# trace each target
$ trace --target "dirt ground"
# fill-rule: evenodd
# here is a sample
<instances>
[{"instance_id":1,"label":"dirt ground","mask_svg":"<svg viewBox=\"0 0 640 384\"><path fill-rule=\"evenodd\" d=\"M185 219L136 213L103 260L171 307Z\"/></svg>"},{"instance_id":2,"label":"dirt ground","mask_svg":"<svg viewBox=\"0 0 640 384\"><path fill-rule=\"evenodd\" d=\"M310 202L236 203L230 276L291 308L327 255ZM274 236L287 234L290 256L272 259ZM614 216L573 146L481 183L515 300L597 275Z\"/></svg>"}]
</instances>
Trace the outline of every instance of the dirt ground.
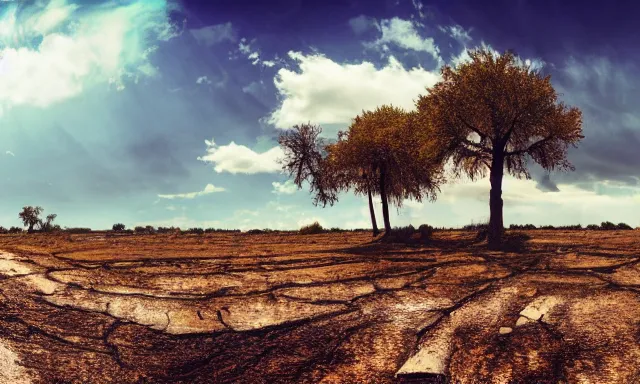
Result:
<instances>
[{"instance_id":1,"label":"dirt ground","mask_svg":"<svg viewBox=\"0 0 640 384\"><path fill-rule=\"evenodd\" d=\"M1 235L0 245L0 383L393 383L397 382L512 383L639 383L640 375L640 231L528 231L509 234L509 251L488 251L472 232L438 232L428 245L371 244L369 233L339 233L303 236L292 234L247 235L237 234L116 236L104 233L80 235Z\"/></svg>"}]
</instances>

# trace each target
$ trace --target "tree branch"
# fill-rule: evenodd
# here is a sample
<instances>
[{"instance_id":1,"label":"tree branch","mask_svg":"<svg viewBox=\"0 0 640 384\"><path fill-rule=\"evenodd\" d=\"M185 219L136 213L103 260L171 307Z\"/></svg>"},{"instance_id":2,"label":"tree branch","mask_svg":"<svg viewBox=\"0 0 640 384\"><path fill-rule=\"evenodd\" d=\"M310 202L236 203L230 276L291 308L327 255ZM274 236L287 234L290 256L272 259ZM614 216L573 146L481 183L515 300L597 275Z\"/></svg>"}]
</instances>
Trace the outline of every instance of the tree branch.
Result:
<instances>
[{"instance_id":1,"label":"tree branch","mask_svg":"<svg viewBox=\"0 0 640 384\"><path fill-rule=\"evenodd\" d=\"M524 154L541 146L546 142L552 139L553 139L553 135L550 135L532 144L528 147L525 149L514 151L507 152L506 151L505 156L511 156Z\"/></svg>"},{"instance_id":2,"label":"tree branch","mask_svg":"<svg viewBox=\"0 0 640 384\"><path fill-rule=\"evenodd\" d=\"M484 134L479 130L475 127L469 123L458 114L456 112L456 117L468 128L480 136L481 140L484 140L486 137L486 135Z\"/></svg>"}]
</instances>

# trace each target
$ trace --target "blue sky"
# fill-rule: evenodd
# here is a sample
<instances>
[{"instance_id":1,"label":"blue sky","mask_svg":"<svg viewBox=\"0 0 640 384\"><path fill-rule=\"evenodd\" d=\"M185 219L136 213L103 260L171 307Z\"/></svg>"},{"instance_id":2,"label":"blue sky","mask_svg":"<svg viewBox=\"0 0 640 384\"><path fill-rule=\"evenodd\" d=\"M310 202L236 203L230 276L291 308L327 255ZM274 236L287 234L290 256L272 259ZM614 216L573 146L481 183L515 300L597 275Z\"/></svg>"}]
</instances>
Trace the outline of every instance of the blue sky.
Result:
<instances>
[{"instance_id":1,"label":"blue sky","mask_svg":"<svg viewBox=\"0 0 640 384\"><path fill-rule=\"evenodd\" d=\"M439 67L465 60L465 50L484 45L500 51L511 48L552 76L552 81L564 101L583 109L585 140L568 154L577 172L548 175L532 166L534 180L504 179L505 223L566 224L611 221L640 225L640 189L638 182L640 135L637 43L640 33L634 20L640 7L632 2L588 6L579 1L420 1L416 0L276 1L221 1L117 0L108 1L0 1L0 177L1 183L0 226L20 225L17 215L23 205L40 205L62 225L110 228L112 224L194 227L293 229L317 219L325 226L369 227L366 200L345 194L334 207L314 207L306 190L297 191L279 170L277 135L291 125L309 121L322 125L328 137L347 127L352 116L386 102L412 109L414 100L439 78ZM457 226L488 219L488 179L472 182L463 179L444 186L436 203L407 202L404 208L392 211L392 225L429 223L438 226Z\"/></svg>"}]
</instances>

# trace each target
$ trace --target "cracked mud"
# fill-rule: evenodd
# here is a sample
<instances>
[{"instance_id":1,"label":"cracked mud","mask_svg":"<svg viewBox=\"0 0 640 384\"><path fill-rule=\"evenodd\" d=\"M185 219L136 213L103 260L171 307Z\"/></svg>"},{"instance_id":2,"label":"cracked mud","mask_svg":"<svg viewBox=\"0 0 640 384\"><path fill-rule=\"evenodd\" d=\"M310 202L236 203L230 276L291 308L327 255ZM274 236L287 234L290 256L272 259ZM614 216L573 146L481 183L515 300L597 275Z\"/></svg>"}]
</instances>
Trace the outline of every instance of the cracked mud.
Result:
<instances>
[{"instance_id":1,"label":"cracked mud","mask_svg":"<svg viewBox=\"0 0 640 384\"><path fill-rule=\"evenodd\" d=\"M510 383L640 383L640 267L639 230L602 233L583 231L531 231L513 251L490 252L469 232L437 232L431 244L409 246L373 243L366 232L302 236L290 234L262 235L238 234L119 236L109 234L73 235L2 235L0 243L0 383L394 383L401 382Z\"/></svg>"}]
</instances>

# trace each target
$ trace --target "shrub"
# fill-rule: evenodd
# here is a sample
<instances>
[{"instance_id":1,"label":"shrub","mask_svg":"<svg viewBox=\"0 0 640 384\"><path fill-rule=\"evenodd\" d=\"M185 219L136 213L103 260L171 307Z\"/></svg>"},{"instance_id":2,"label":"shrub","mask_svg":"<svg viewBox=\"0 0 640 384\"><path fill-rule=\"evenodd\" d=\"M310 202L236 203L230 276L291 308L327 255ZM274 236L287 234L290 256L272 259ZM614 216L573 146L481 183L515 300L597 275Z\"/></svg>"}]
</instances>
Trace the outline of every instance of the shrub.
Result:
<instances>
[{"instance_id":1,"label":"shrub","mask_svg":"<svg viewBox=\"0 0 640 384\"><path fill-rule=\"evenodd\" d=\"M124 231L126 227L125 226L125 225L121 223L117 223L113 225L112 228L113 231Z\"/></svg>"},{"instance_id":2,"label":"shrub","mask_svg":"<svg viewBox=\"0 0 640 384\"><path fill-rule=\"evenodd\" d=\"M621 223L617 224L617 229L620 230L632 230L633 228L627 224L625 223Z\"/></svg>"},{"instance_id":3,"label":"shrub","mask_svg":"<svg viewBox=\"0 0 640 384\"><path fill-rule=\"evenodd\" d=\"M426 240L431 238L433 234L434 230L435 229L431 226L427 224L423 224L419 226L418 231L420 233L420 237L422 240Z\"/></svg>"},{"instance_id":4,"label":"shrub","mask_svg":"<svg viewBox=\"0 0 640 384\"><path fill-rule=\"evenodd\" d=\"M410 225L403 227L395 227L392 232L398 239L410 239L415 232L416 232L415 227L413 227L410 223Z\"/></svg>"},{"instance_id":5,"label":"shrub","mask_svg":"<svg viewBox=\"0 0 640 384\"><path fill-rule=\"evenodd\" d=\"M9 233L19 233L23 232L23 228L18 227L14 226L13 226L9 228Z\"/></svg>"},{"instance_id":6,"label":"shrub","mask_svg":"<svg viewBox=\"0 0 640 384\"><path fill-rule=\"evenodd\" d=\"M598 230L601 228L598 225L594 224L590 224L585 227L588 230Z\"/></svg>"},{"instance_id":7,"label":"shrub","mask_svg":"<svg viewBox=\"0 0 640 384\"><path fill-rule=\"evenodd\" d=\"M300 234L304 235L319 234L324 232L324 229L317 221L309 225L303 226L299 231Z\"/></svg>"},{"instance_id":8,"label":"shrub","mask_svg":"<svg viewBox=\"0 0 640 384\"><path fill-rule=\"evenodd\" d=\"M602 222L600 226L600 229L605 230L613 230L617 229L617 227L614 223L607 221L603 222Z\"/></svg>"},{"instance_id":9,"label":"shrub","mask_svg":"<svg viewBox=\"0 0 640 384\"><path fill-rule=\"evenodd\" d=\"M266 233L262 230L258 229L252 229L247 231L247 234L261 234Z\"/></svg>"},{"instance_id":10,"label":"shrub","mask_svg":"<svg viewBox=\"0 0 640 384\"><path fill-rule=\"evenodd\" d=\"M0 226L0 234L4 234L9 233L9 230L4 227Z\"/></svg>"},{"instance_id":11,"label":"shrub","mask_svg":"<svg viewBox=\"0 0 640 384\"><path fill-rule=\"evenodd\" d=\"M545 230L554 230L557 228L552 225L545 225L543 226L539 226L538 229Z\"/></svg>"},{"instance_id":12,"label":"shrub","mask_svg":"<svg viewBox=\"0 0 640 384\"><path fill-rule=\"evenodd\" d=\"M187 230L186 232L192 234L196 234L200 235L205 233L204 229L195 227Z\"/></svg>"},{"instance_id":13,"label":"shrub","mask_svg":"<svg viewBox=\"0 0 640 384\"><path fill-rule=\"evenodd\" d=\"M332 227L329 231L333 233L337 233L344 232L347 230L344 230L338 227Z\"/></svg>"}]
</instances>

